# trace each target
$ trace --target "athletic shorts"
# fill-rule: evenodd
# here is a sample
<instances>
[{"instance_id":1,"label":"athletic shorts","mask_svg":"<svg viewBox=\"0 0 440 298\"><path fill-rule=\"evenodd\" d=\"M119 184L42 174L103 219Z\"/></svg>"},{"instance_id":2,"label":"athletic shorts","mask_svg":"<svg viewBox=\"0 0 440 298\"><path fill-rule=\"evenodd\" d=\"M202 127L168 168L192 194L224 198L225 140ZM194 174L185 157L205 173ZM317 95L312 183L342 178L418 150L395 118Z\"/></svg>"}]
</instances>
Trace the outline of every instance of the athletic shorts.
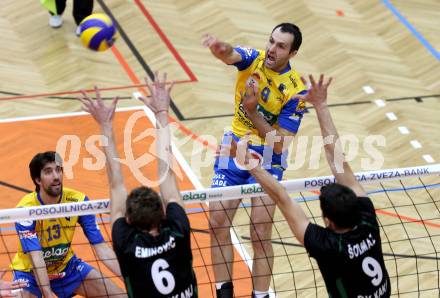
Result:
<instances>
[{"instance_id":1,"label":"athletic shorts","mask_svg":"<svg viewBox=\"0 0 440 298\"><path fill-rule=\"evenodd\" d=\"M217 157L214 164L214 175L211 187L214 188L229 186L241 185L257 183L254 177L248 171L244 169L236 162L235 158L225 157ZM254 154L258 155L263 162L262 167L268 171L275 178L279 181L282 180L284 169L280 164L281 159L281 155L272 154L267 159L264 156L263 146L257 146L249 145L249 150ZM223 138L222 143L230 143L232 138L238 142L239 138L228 131Z\"/></svg>"},{"instance_id":2,"label":"athletic shorts","mask_svg":"<svg viewBox=\"0 0 440 298\"><path fill-rule=\"evenodd\" d=\"M75 291L81 284L89 273L94 268L90 265L78 258L73 256L62 273L59 273L61 277L50 280L50 285L53 292L60 298L69 298L75 296ZM28 291L39 298L41 298L42 294L39 288L33 273L15 270L13 271L14 281L21 281L26 283L26 287L22 290Z\"/></svg>"},{"instance_id":3,"label":"athletic shorts","mask_svg":"<svg viewBox=\"0 0 440 298\"><path fill-rule=\"evenodd\" d=\"M246 170L240 168L232 158L228 162L228 167L219 167L219 163L217 160L214 166L214 174L211 187L214 188L229 186L241 185L257 183L254 177ZM275 178L279 181L283 180L282 179L284 170L280 167L273 167L271 168L265 169Z\"/></svg>"}]
</instances>

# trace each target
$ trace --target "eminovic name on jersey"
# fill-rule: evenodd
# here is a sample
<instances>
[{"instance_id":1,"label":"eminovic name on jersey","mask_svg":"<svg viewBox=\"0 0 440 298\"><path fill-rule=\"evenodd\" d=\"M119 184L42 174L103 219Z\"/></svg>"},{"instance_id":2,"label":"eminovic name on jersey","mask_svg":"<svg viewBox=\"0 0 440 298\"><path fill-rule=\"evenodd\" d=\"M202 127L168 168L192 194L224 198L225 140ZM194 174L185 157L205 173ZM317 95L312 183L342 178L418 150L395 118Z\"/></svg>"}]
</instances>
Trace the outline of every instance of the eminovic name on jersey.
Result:
<instances>
[{"instance_id":1,"label":"eminovic name on jersey","mask_svg":"<svg viewBox=\"0 0 440 298\"><path fill-rule=\"evenodd\" d=\"M162 254L163 253L168 251L176 247L175 238L172 236L170 236L169 240L165 243L159 246L151 248L152 247L144 247L136 246L135 251L135 256L138 258L147 258Z\"/></svg>"}]
</instances>

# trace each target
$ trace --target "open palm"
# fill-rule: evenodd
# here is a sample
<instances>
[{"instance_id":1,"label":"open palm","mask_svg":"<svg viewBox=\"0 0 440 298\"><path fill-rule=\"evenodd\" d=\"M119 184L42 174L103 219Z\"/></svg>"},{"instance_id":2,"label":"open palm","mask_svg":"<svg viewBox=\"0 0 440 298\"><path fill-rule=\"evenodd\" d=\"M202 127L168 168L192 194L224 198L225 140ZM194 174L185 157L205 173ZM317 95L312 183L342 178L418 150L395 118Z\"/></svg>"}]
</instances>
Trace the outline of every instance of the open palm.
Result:
<instances>
[{"instance_id":1,"label":"open palm","mask_svg":"<svg viewBox=\"0 0 440 298\"><path fill-rule=\"evenodd\" d=\"M325 104L327 99L327 90L332 80L331 76L327 81L328 82L324 82L324 75L322 74L321 73L318 83L317 83L312 75L309 75L310 85L311 85L306 95L295 95L298 99L306 101L315 106L321 104ZM306 85L307 85L307 80L303 77L301 77L302 82Z\"/></svg>"},{"instance_id":2,"label":"open palm","mask_svg":"<svg viewBox=\"0 0 440 298\"><path fill-rule=\"evenodd\" d=\"M151 84L147 78L145 79L148 90L149 88L150 95L149 97L143 96L139 99L156 114L160 112L168 112L171 99L170 94L172 88L174 84L174 82L171 83L169 87L166 87L167 81L167 73L164 73L161 80L158 72L156 71L154 80Z\"/></svg>"},{"instance_id":3,"label":"open palm","mask_svg":"<svg viewBox=\"0 0 440 298\"><path fill-rule=\"evenodd\" d=\"M96 96L96 100L91 99L88 94L84 91L82 91L82 97L77 98L82 102L84 111L90 113L97 122L101 125L108 124L112 122L119 97L114 98L109 106L105 105L102 99L98 88L96 86L94 87Z\"/></svg>"}]
</instances>

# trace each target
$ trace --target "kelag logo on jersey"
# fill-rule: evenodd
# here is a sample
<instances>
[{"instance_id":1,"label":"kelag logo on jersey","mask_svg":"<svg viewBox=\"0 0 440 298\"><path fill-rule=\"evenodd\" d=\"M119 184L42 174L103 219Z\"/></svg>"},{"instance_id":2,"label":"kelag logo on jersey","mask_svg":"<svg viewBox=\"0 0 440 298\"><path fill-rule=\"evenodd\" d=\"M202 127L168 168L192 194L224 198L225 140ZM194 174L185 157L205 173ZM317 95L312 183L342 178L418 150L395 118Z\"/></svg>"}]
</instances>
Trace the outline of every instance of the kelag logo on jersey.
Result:
<instances>
[{"instance_id":1,"label":"kelag logo on jersey","mask_svg":"<svg viewBox=\"0 0 440 298\"><path fill-rule=\"evenodd\" d=\"M67 256L69 249L70 248L68 244L60 244L55 246L47 247L43 247L43 257L46 263L47 264L57 262L62 260Z\"/></svg>"},{"instance_id":2,"label":"kelag logo on jersey","mask_svg":"<svg viewBox=\"0 0 440 298\"><path fill-rule=\"evenodd\" d=\"M275 124L277 120L277 116L271 113L264 109L261 105L257 105L257 109L260 114L264 117L267 122L271 125Z\"/></svg>"},{"instance_id":3,"label":"kelag logo on jersey","mask_svg":"<svg viewBox=\"0 0 440 298\"><path fill-rule=\"evenodd\" d=\"M278 116L271 113L266 110L260 105L258 103L257 108L258 112L262 115L267 122L271 125L275 124L277 120ZM239 107L239 111L241 111L247 118L247 115L242 104L242 102L240 102ZM251 121L247 120L249 123L243 122L249 127L254 128L254 126Z\"/></svg>"}]
</instances>

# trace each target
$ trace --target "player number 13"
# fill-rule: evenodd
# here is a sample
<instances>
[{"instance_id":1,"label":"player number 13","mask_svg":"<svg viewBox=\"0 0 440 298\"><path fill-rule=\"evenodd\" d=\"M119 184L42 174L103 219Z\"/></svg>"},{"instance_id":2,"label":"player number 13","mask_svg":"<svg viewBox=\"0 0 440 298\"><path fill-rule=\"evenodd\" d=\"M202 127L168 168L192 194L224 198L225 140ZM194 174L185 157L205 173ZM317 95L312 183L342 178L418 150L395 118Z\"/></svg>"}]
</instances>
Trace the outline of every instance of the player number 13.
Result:
<instances>
[{"instance_id":1,"label":"player number 13","mask_svg":"<svg viewBox=\"0 0 440 298\"><path fill-rule=\"evenodd\" d=\"M164 295L168 295L174 290L175 284L175 279L172 273L166 270L170 267L166 260L160 258L155 261L152 265L151 270L151 275L153 279L154 284L159 292Z\"/></svg>"}]
</instances>

